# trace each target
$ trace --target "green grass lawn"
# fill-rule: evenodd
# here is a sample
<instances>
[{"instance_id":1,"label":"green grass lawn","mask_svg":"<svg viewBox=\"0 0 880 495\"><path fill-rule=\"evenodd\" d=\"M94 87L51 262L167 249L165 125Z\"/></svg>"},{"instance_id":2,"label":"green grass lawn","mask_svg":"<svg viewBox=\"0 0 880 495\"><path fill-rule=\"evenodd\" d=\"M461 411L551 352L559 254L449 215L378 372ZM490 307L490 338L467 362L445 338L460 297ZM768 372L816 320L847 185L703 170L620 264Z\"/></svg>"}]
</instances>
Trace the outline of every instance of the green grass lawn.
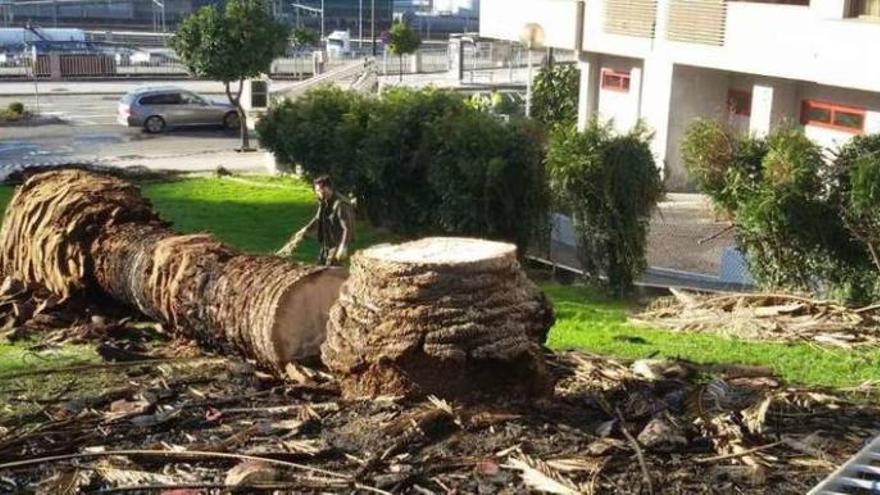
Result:
<instances>
[{"instance_id":1,"label":"green grass lawn","mask_svg":"<svg viewBox=\"0 0 880 495\"><path fill-rule=\"evenodd\" d=\"M679 357L702 363L766 365L775 370L782 378L791 383L837 387L855 386L870 380L880 380L880 350L849 351L821 348L805 344L796 345L748 342L718 335L681 333L635 326L626 321L631 308L630 303L609 300L581 287L566 287L547 282L544 287L556 307L557 323L550 333L550 346L557 349L575 348L616 357L631 359L652 356ZM187 232L207 231L244 250L255 252L271 252L282 246L292 233L308 221L315 210L314 198L309 186L295 179L257 177L241 179L197 178L167 183L147 184L142 188L164 218L174 222L176 229ZM39 366L42 361L35 361L16 346L0 347L0 372L23 366ZM389 238L360 224L356 245L362 247ZM317 245L310 239L296 255L297 260L312 261L316 257ZM11 188L0 186L0 206L4 206L11 195ZM56 357L66 364L72 357L63 353ZM83 353L81 359L93 359L88 353Z\"/></svg>"}]
</instances>

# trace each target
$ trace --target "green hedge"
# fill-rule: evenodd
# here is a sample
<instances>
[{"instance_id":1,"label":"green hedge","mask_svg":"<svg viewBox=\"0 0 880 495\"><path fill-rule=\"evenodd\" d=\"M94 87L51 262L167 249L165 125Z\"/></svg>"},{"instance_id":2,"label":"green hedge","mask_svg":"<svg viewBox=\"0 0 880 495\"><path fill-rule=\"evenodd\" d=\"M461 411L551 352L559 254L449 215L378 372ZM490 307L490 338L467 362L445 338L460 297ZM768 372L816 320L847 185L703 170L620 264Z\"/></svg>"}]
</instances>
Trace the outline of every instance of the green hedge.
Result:
<instances>
[{"instance_id":1,"label":"green hedge","mask_svg":"<svg viewBox=\"0 0 880 495\"><path fill-rule=\"evenodd\" d=\"M739 246L744 252L757 282L764 287L816 293L854 302L863 302L880 297L880 260L875 256L880 242L880 136L859 136L830 158L827 151L807 138L801 130L789 128L778 129L763 139L739 135L715 121L699 121L689 128L682 146L685 165L700 186L735 222Z\"/></svg>"},{"instance_id":2,"label":"green hedge","mask_svg":"<svg viewBox=\"0 0 880 495\"><path fill-rule=\"evenodd\" d=\"M334 88L323 88L311 92L298 100L281 102L259 123L257 128L262 144L283 161L300 165L308 176L330 173L341 189L356 196L362 209L374 224L405 235L451 234L480 236L511 241L523 247L547 231L549 199L543 167L544 137L540 129L527 122L517 121L508 124L477 108L455 93L433 89L419 90L393 89L378 97L364 96Z\"/></svg>"}]
</instances>

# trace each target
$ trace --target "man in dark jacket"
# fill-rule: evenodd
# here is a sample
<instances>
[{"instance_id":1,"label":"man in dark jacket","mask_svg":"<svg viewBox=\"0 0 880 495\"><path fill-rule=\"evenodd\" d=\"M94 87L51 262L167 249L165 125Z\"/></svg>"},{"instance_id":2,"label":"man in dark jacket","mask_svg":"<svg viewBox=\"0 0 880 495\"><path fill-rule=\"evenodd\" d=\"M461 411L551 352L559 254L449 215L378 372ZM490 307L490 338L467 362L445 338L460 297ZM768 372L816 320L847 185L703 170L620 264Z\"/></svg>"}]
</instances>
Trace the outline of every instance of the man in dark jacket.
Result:
<instances>
[{"instance_id":1,"label":"man in dark jacket","mask_svg":"<svg viewBox=\"0 0 880 495\"><path fill-rule=\"evenodd\" d=\"M318 263L322 265L333 265L342 263L347 257L351 243L354 237L354 221L351 204L347 199L335 191L329 176L323 175L314 180L314 188L319 201L318 210L314 218L294 235L290 242L280 249L277 254L283 256L290 256L306 236L315 230L320 247Z\"/></svg>"}]
</instances>

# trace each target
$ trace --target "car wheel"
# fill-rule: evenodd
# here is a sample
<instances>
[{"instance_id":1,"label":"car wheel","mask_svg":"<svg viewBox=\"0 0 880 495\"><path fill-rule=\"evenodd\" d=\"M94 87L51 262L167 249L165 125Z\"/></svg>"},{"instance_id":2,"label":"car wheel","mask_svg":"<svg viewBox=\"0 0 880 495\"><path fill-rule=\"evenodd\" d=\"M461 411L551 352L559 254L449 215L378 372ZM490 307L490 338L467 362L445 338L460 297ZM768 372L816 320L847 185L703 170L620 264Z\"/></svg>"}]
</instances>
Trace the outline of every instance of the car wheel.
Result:
<instances>
[{"instance_id":1,"label":"car wheel","mask_svg":"<svg viewBox=\"0 0 880 495\"><path fill-rule=\"evenodd\" d=\"M237 112L228 112L224 117L223 121L223 125L226 129L231 130L238 130L240 127L240 120L239 116Z\"/></svg>"},{"instance_id":2,"label":"car wheel","mask_svg":"<svg viewBox=\"0 0 880 495\"><path fill-rule=\"evenodd\" d=\"M144 129L149 133L153 133L153 134L162 132L166 126L165 120L158 116L151 116L146 119L144 125Z\"/></svg>"}]
</instances>

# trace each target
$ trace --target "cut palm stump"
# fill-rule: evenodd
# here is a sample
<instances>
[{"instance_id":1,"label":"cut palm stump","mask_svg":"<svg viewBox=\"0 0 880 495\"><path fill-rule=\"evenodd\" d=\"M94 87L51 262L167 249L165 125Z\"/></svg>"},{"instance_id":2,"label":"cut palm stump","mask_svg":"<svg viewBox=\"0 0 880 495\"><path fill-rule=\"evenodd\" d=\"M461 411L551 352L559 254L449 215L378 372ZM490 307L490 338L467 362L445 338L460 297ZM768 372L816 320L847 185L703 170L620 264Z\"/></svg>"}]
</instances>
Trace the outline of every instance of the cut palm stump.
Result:
<instances>
[{"instance_id":1,"label":"cut palm stump","mask_svg":"<svg viewBox=\"0 0 880 495\"><path fill-rule=\"evenodd\" d=\"M434 394L442 397L463 398L482 394L501 395L540 395L549 391L551 385L540 348L553 321L552 309L543 293L528 279L517 261L515 245L464 238L429 238L399 245L382 245L356 253L352 259L351 278L343 285L339 300L331 310L327 338L322 347L322 359L327 366L341 377L343 390L350 397L390 394Z\"/></svg>"},{"instance_id":2,"label":"cut palm stump","mask_svg":"<svg viewBox=\"0 0 880 495\"><path fill-rule=\"evenodd\" d=\"M241 254L206 234L182 235L170 230L135 186L120 179L81 170L64 170L36 174L19 187L7 208L0 236L0 271L28 283L42 286L63 297L110 297L131 306L210 347L217 347L254 359L265 368L281 371L288 362L317 356L325 334L329 307L335 302L346 271L296 264L275 257Z\"/></svg>"}]
</instances>

